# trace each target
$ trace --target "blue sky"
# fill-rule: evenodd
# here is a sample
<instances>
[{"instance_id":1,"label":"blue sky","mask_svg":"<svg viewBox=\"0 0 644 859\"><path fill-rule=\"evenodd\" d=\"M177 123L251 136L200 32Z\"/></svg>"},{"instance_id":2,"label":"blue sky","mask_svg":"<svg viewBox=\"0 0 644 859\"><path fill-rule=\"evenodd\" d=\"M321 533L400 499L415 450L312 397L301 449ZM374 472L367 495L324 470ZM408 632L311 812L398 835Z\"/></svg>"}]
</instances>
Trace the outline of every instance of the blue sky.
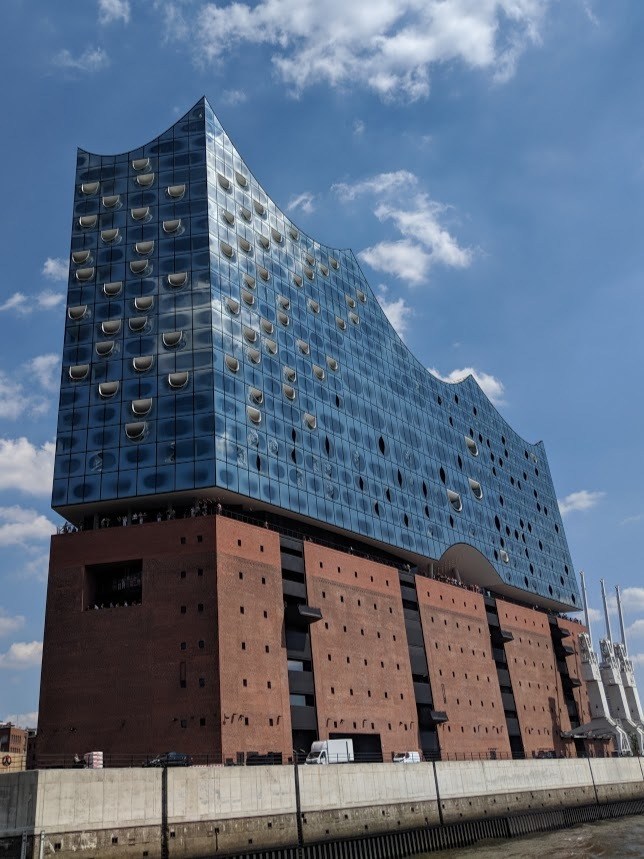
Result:
<instances>
[{"instance_id":1,"label":"blue sky","mask_svg":"<svg viewBox=\"0 0 644 859\"><path fill-rule=\"evenodd\" d=\"M644 175L644 52L644 4L615 0L258 0L231 5L190 0L92 0L52 3L45 0L5 0L3 7L4 133L0 138L5 206L1 243L0 475L0 715L32 723L37 709L49 535L59 522L49 505L76 146L107 154L132 149L162 132L204 94L267 193L305 230L323 242L354 249L396 328L427 367L452 380L472 370L505 417L526 439L545 441L576 568L586 570L596 634L602 634L598 578L624 588L630 649L644 685L644 583L639 542L644 528L644 481L642 367Z\"/></svg>"}]
</instances>

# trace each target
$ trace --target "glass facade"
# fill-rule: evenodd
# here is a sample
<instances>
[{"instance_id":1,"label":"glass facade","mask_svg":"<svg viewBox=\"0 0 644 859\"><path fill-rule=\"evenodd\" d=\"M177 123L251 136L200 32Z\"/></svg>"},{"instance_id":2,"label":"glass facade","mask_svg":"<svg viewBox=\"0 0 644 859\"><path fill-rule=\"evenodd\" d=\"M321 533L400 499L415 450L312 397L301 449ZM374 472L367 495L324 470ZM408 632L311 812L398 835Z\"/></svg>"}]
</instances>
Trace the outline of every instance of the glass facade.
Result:
<instances>
[{"instance_id":1,"label":"glass facade","mask_svg":"<svg viewBox=\"0 0 644 859\"><path fill-rule=\"evenodd\" d=\"M222 492L263 503L290 516L303 517L423 558L441 559L453 546L473 547L508 588L561 605L579 605L578 590L543 446L527 444L507 425L471 377L454 386L437 380L411 355L388 322L351 251L328 248L301 232L270 200L249 171L204 99L164 134L138 150L115 156L78 153L53 507L71 518L112 501L115 510L178 493L217 497Z\"/></svg>"}]
</instances>

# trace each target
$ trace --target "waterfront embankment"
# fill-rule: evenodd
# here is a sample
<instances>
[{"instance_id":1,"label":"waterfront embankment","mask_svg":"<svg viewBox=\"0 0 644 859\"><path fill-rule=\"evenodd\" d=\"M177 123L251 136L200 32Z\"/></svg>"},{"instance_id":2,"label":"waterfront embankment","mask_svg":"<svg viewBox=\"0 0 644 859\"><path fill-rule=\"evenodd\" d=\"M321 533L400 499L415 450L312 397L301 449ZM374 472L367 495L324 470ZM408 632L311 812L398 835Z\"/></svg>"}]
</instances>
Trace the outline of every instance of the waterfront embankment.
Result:
<instances>
[{"instance_id":1,"label":"waterfront embankment","mask_svg":"<svg viewBox=\"0 0 644 859\"><path fill-rule=\"evenodd\" d=\"M640 758L443 762L406 765L384 764L355 764L328 766L195 767L179 769L46 770L7 774L0 778L0 854L6 859L44 859L48 856L118 859L125 856L159 859L255 854L270 855L274 859L342 857L373 859L417 853L450 846L463 846L485 838L509 837L644 811L644 770Z\"/></svg>"}]
</instances>

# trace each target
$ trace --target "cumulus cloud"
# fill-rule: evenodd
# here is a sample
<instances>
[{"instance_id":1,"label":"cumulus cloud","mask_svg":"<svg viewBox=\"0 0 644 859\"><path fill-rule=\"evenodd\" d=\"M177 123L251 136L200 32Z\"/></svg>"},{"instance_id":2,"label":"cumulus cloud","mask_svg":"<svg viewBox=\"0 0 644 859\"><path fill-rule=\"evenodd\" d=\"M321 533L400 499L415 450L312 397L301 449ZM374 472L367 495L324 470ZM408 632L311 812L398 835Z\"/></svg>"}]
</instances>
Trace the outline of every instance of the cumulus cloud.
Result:
<instances>
[{"instance_id":1,"label":"cumulus cloud","mask_svg":"<svg viewBox=\"0 0 644 859\"><path fill-rule=\"evenodd\" d=\"M571 493L564 498L558 500L559 509L562 516L565 516L572 512L579 511L586 511L596 506L605 494L603 491L595 491L582 490Z\"/></svg>"},{"instance_id":2,"label":"cumulus cloud","mask_svg":"<svg viewBox=\"0 0 644 859\"><path fill-rule=\"evenodd\" d=\"M431 255L424 250L421 246L407 239L393 241L382 241L357 253L359 260L369 266L376 271L392 275L413 285L417 285L425 281L431 262Z\"/></svg>"},{"instance_id":3,"label":"cumulus cloud","mask_svg":"<svg viewBox=\"0 0 644 859\"><path fill-rule=\"evenodd\" d=\"M245 103L248 97L244 91L240 89L228 89L223 92L221 96L222 102L229 105L235 105Z\"/></svg>"},{"instance_id":4,"label":"cumulus cloud","mask_svg":"<svg viewBox=\"0 0 644 859\"><path fill-rule=\"evenodd\" d=\"M56 281L67 281L69 267L67 262L60 258L52 258L48 257L43 264L42 272L43 276Z\"/></svg>"},{"instance_id":5,"label":"cumulus cloud","mask_svg":"<svg viewBox=\"0 0 644 859\"><path fill-rule=\"evenodd\" d=\"M42 641L32 641L30 642L14 642L5 653L0 653L0 669L15 670L19 670L28 669L40 665L42 657Z\"/></svg>"},{"instance_id":6,"label":"cumulus cloud","mask_svg":"<svg viewBox=\"0 0 644 859\"><path fill-rule=\"evenodd\" d=\"M49 552L38 553L35 557L30 558L18 572L18 576L25 579L31 579L36 581L45 582L47 581L49 561Z\"/></svg>"},{"instance_id":7,"label":"cumulus cloud","mask_svg":"<svg viewBox=\"0 0 644 859\"><path fill-rule=\"evenodd\" d=\"M459 382L471 374L476 381L491 402L496 405L500 405L504 404L505 389L502 381L490 374L479 371L471 367L467 367L462 369L455 369L446 375L442 375L439 371L434 368L429 368L429 372L444 382L453 383Z\"/></svg>"},{"instance_id":8,"label":"cumulus cloud","mask_svg":"<svg viewBox=\"0 0 644 859\"><path fill-rule=\"evenodd\" d=\"M640 637L644 637L644 619L638 619L628 626L626 630L627 636L631 637L631 636L639 638ZM1 617L0 622L1 624Z\"/></svg>"},{"instance_id":9,"label":"cumulus cloud","mask_svg":"<svg viewBox=\"0 0 644 859\"><path fill-rule=\"evenodd\" d=\"M604 616L602 612L597 609L592 607L588 607L588 614L589 622L592 623L602 622L604 620Z\"/></svg>"},{"instance_id":10,"label":"cumulus cloud","mask_svg":"<svg viewBox=\"0 0 644 859\"><path fill-rule=\"evenodd\" d=\"M350 202L365 194L387 195L393 192L400 193L417 184L418 180L414 173L404 170L381 173L354 183L342 182L333 184L331 190L336 193L341 202Z\"/></svg>"},{"instance_id":11,"label":"cumulus cloud","mask_svg":"<svg viewBox=\"0 0 644 859\"><path fill-rule=\"evenodd\" d=\"M644 521L644 513L640 513L632 516L627 517L620 522L621 525L629 525L636 524L640 522Z\"/></svg>"},{"instance_id":12,"label":"cumulus cloud","mask_svg":"<svg viewBox=\"0 0 644 859\"><path fill-rule=\"evenodd\" d=\"M468 0L351 0L262 0L252 2L211 2L204 6L190 25L190 42L199 61L220 63L225 55L249 45L267 45L272 54L273 67L278 77L296 94L322 81L333 87L361 86L373 91L385 100L400 99L414 101L428 96L430 89L430 71L439 64L458 63L470 69L486 72L499 82L511 76L521 55L529 45L537 44L549 0L496 0L474 3ZM165 0L156 0L167 16L176 11L176 4Z\"/></svg>"},{"instance_id":13,"label":"cumulus cloud","mask_svg":"<svg viewBox=\"0 0 644 859\"><path fill-rule=\"evenodd\" d=\"M72 71L79 71L89 73L97 72L109 66L110 62L109 55L100 47L88 49L78 56L74 57L69 50L65 49L56 54L53 60L54 65L60 68Z\"/></svg>"},{"instance_id":14,"label":"cumulus cloud","mask_svg":"<svg viewBox=\"0 0 644 859\"><path fill-rule=\"evenodd\" d=\"M24 508L18 505L7 507L0 507L0 547L15 546L15 545L31 547L32 541L47 539L56 531L55 524L32 508Z\"/></svg>"},{"instance_id":15,"label":"cumulus cloud","mask_svg":"<svg viewBox=\"0 0 644 859\"><path fill-rule=\"evenodd\" d=\"M52 352L44 355L37 356L27 362L24 366L27 371L32 375L43 388L49 391L57 390L59 384L60 368L60 357Z\"/></svg>"},{"instance_id":16,"label":"cumulus cloud","mask_svg":"<svg viewBox=\"0 0 644 859\"><path fill-rule=\"evenodd\" d=\"M309 214L313 212L315 208L314 202L316 196L312 193L307 191L293 197L292 196L287 205L287 210L292 211L300 208L305 214Z\"/></svg>"},{"instance_id":17,"label":"cumulus cloud","mask_svg":"<svg viewBox=\"0 0 644 859\"><path fill-rule=\"evenodd\" d=\"M64 294L54 292L50 290L43 290L34 295L29 296L21 292L15 292L0 305L0 311L12 311L20 315L28 315L37 310L50 310L56 308L64 302L65 298Z\"/></svg>"},{"instance_id":18,"label":"cumulus cloud","mask_svg":"<svg viewBox=\"0 0 644 859\"><path fill-rule=\"evenodd\" d=\"M13 438L0 438L0 490L16 490L26 494L38 496L48 496L51 490L51 484L53 473L55 446L53 442L46 442L40 446L33 444L25 437Z\"/></svg>"},{"instance_id":19,"label":"cumulus cloud","mask_svg":"<svg viewBox=\"0 0 644 859\"><path fill-rule=\"evenodd\" d=\"M42 396L26 392L25 388L18 379L10 378L7 374L0 370L0 418L15 420L24 415L32 417L39 417L48 411L50 404L49 400ZM2 454L0 448L0 459ZM2 442L0 439L0 447Z\"/></svg>"},{"instance_id":20,"label":"cumulus cloud","mask_svg":"<svg viewBox=\"0 0 644 859\"><path fill-rule=\"evenodd\" d=\"M629 656L634 666L644 666L644 653L635 654Z\"/></svg>"},{"instance_id":21,"label":"cumulus cloud","mask_svg":"<svg viewBox=\"0 0 644 859\"><path fill-rule=\"evenodd\" d=\"M364 121L358 118L354 120L353 127L353 134L356 136L361 136L364 132L366 127Z\"/></svg>"},{"instance_id":22,"label":"cumulus cloud","mask_svg":"<svg viewBox=\"0 0 644 859\"><path fill-rule=\"evenodd\" d=\"M16 714L9 714L5 716L4 721L7 722L11 722L12 724L22 728L36 728L38 723L38 711L29 711L31 712Z\"/></svg>"},{"instance_id":23,"label":"cumulus cloud","mask_svg":"<svg viewBox=\"0 0 644 859\"><path fill-rule=\"evenodd\" d=\"M10 616L4 608L0 607L0 636L4 636L12 634L22 628L25 623L25 617L21 615Z\"/></svg>"},{"instance_id":24,"label":"cumulus cloud","mask_svg":"<svg viewBox=\"0 0 644 859\"><path fill-rule=\"evenodd\" d=\"M412 312L412 309L402 297L395 299L390 299L387 287L382 284L379 288L377 297L380 305L389 321L402 339L408 328Z\"/></svg>"},{"instance_id":25,"label":"cumulus cloud","mask_svg":"<svg viewBox=\"0 0 644 859\"><path fill-rule=\"evenodd\" d=\"M99 0L98 4L99 8L99 24L106 25L121 20L126 24L130 21L130 5L129 0Z\"/></svg>"}]
</instances>

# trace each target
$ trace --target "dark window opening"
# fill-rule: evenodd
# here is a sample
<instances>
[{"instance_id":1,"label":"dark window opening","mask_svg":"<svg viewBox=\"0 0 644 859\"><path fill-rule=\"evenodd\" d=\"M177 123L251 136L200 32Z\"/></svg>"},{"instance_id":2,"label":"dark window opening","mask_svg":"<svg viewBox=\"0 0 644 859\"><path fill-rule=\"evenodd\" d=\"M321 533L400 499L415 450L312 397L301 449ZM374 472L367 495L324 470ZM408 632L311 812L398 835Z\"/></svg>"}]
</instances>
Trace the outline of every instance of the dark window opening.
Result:
<instances>
[{"instance_id":1,"label":"dark window opening","mask_svg":"<svg viewBox=\"0 0 644 859\"><path fill-rule=\"evenodd\" d=\"M142 600L142 560L138 559L112 563L88 565L85 569L85 588L86 598L85 602L88 609L140 604Z\"/></svg>"}]
</instances>

